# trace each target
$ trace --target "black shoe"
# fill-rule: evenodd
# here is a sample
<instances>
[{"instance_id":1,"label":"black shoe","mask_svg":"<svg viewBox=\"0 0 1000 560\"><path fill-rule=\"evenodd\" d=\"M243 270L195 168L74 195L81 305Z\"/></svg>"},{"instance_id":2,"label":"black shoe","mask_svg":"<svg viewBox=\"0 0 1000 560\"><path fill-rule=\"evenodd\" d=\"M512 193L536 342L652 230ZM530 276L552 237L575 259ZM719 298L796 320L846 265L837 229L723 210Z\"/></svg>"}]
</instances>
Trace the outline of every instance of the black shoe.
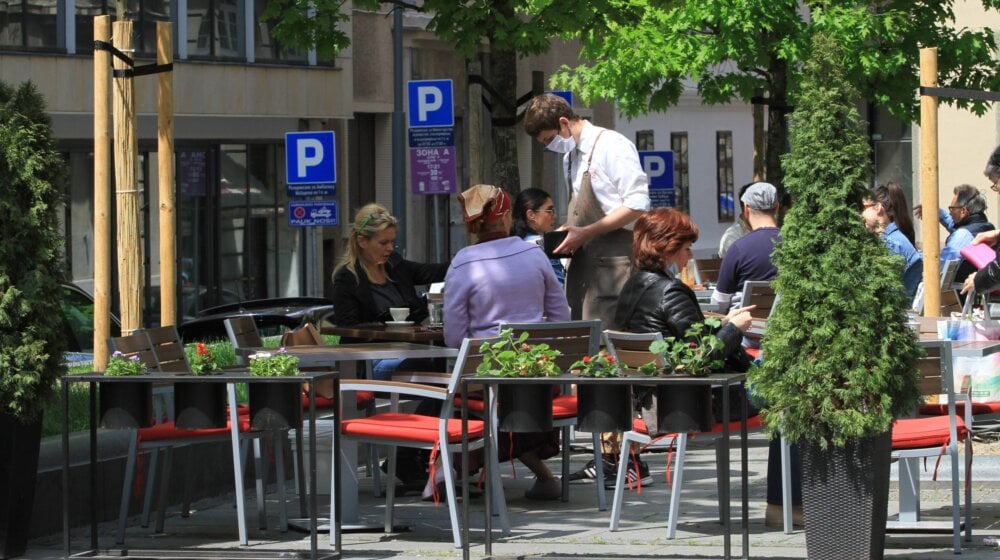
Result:
<instances>
[{"instance_id":1,"label":"black shoe","mask_svg":"<svg viewBox=\"0 0 1000 560\"><path fill-rule=\"evenodd\" d=\"M631 487L637 486L637 481L643 485L647 485L652 483L653 479L649 471L648 465L638 457L634 457L630 455L629 458L626 480L626 486ZM615 488L617 477L617 471L610 476L605 475L605 487L611 489Z\"/></svg>"},{"instance_id":2,"label":"black shoe","mask_svg":"<svg viewBox=\"0 0 1000 560\"><path fill-rule=\"evenodd\" d=\"M396 478L405 485L418 484L422 486L426 481L428 474L426 463L411 459L406 461L401 461L397 458ZM380 463L380 470L387 475L388 464L388 460L386 459Z\"/></svg>"},{"instance_id":3,"label":"black shoe","mask_svg":"<svg viewBox=\"0 0 1000 560\"><path fill-rule=\"evenodd\" d=\"M570 483L595 483L597 478L597 473L594 459L591 459L582 469L570 474L569 479ZM616 474L615 466L616 462L613 455L604 455L602 459L602 464L605 481L613 479Z\"/></svg>"}]
</instances>

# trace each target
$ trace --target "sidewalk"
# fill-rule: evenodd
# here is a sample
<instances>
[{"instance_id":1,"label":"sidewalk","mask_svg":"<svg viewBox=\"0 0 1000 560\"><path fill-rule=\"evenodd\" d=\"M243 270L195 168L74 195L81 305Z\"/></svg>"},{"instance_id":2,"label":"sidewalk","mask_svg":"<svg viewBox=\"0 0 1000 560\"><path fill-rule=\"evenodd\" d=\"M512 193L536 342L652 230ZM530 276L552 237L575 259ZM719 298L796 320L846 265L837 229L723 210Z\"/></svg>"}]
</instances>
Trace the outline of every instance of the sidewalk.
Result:
<instances>
[{"instance_id":1,"label":"sidewalk","mask_svg":"<svg viewBox=\"0 0 1000 560\"><path fill-rule=\"evenodd\" d=\"M594 484L571 485L570 502L531 502L522 496L531 483L529 471L518 463L514 479L509 462L502 467L513 533L505 538L494 532L493 555L499 558L655 558L688 559L722 558L723 554L723 532L717 518L714 450L695 440L689 450L677 539L666 540L666 511L669 495L665 479L666 453L644 454L655 483L625 494L619 532L608 531L612 491L608 490L609 510L599 513ZM192 504L192 516L183 520L176 511L168 511L164 535L139 527L137 518L130 520L126 541L132 549L224 548L244 551L289 549L308 552L309 535L294 530L281 534L277 529L277 508L271 486L268 531L255 529L256 512L249 510L251 546L238 548L232 494ZM362 559L414 558L423 557L448 558L461 557L461 550L452 547L447 507L425 503L412 495L397 499L395 524L409 527L407 531L386 535L380 532L344 534L344 557ZM763 525L767 447L763 434L751 434L749 469L750 558L805 559L805 532L800 529L789 535ZM984 544L984 537L1000 535L1000 456L976 456L973 471L973 541L963 543L962 559L996 559L1000 554L997 546ZM887 558L937 559L952 558L949 534L919 535L888 535L885 549ZM941 468L938 482L931 482L929 472L923 481L922 509L933 517L946 516L950 490L945 468ZM739 469L739 448L733 450L732 502L734 558L741 557ZM26 559L43 560L62 558L62 534L32 540ZM381 526L385 500L372 497L370 483L363 479L360 510L372 524ZM484 556L481 499L471 503L472 558ZM73 552L81 552L90 540L86 527L73 530ZM113 546L114 523L100 525L100 545L105 548ZM572 470L583 466L588 455L574 453ZM896 511L895 476L889 506L890 516ZM289 516L298 516L297 500L289 501ZM330 542L323 533L318 541L322 551ZM552 461L552 469L558 473L558 461ZM590 439L579 436L581 445Z\"/></svg>"}]
</instances>

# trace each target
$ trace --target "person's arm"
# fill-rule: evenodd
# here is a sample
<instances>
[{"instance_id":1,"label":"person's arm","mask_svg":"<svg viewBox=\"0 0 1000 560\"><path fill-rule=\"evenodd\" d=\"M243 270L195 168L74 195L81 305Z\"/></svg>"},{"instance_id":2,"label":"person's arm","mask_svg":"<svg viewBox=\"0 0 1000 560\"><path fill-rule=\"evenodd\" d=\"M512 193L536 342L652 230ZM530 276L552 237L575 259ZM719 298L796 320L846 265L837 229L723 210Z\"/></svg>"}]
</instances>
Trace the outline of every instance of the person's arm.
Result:
<instances>
[{"instance_id":1,"label":"person's arm","mask_svg":"<svg viewBox=\"0 0 1000 560\"><path fill-rule=\"evenodd\" d=\"M946 228L949 233L955 232L955 228L954 221L951 215L943 209L938 209L938 215L939 223Z\"/></svg>"},{"instance_id":2,"label":"person's arm","mask_svg":"<svg viewBox=\"0 0 1000 560\"><path fill-rule=\"evenodd\" d=\"M734 294L730 293L724 293L719 291L717 286L713 291L710 302L718 306L718 313L727 313L731 306Z\"/></svg>"},{"instance_id":3,"label":"person's arm","mask_svg":"<svg viewBox=\"0 0 1000 560\"><path fill-rule=\"evenodd\" d=\"M548 321L567 321L571 319L570 311L565 293L560 282L555 273L553 267L543 255L545 262L541 267L543 272L545 293L544 300L544 314Z\"/></svg>"},{"instance_id":4,"label":"person's arm","mask_svg":"<svg viewBox=\"0 0 1000 560\"><path fill-rule=\"evenodd\" d=\"M619 229L635 221L644 212L622 206L617 208L596 222L587 226L582 227L566 225L560 228L569 232L564 240L556 249L555 253L570 254L596 236Z\"/></svg>"},{"instance_id":5,"label":"person's arm","mask_svg":"<svg viewBox=\"0 0 1000 560\"><path fill-rule=\"evenodd\" d=\"M949 260L958 259L962 258L960 253L962 248L971 244L974 236L966 229L963 228L954 230L952 234L948 236L945 245L941 250L940 256L941 262L945 262Z\"/></svg>"},{"instance_id":6,"label":"person's arm","mask_svg":"<svg viewBox=\"0 0 1000 560\"><path fill-rule=\"evenodd\" d=\"M361 322L361 303L358 295L359 281L346 267L338 270L334 277L333 293L334 313L334 322L339 326L351 326Z\"/></svg>"},{"instance_id":7,"label":"person's arm","mask_svg":"<svg viewBox=\"0 0 1000 560\"><path fill-rule=\"evenodd\" d=\"M446 347L459 348L464 338L469 335L470 325L468 306L470 285L465 275L453 269L449 269L445 278L445 287L443 311L443 328Z\"/></svg>"},{"instance_id":8,"label":"person's arm","mask_svg":"<svg viewBox=\"0 0 1000 560\"><path fill-rule=\"evenodd\" d=\"M738 249L731 249L727 253L726 257L721 262L716 286L711 297L711 302L719 305L719 313L727 313L731 306L735 295L737 291L736 275L736 266L740 256Z\"/></svg>"},{"instance_id":9,"label":"person's arm","mask_svg":"<svg viewBox=\"0 0 1000 560\"><path fill-rule=\"evenodd\" d=\"M407 260L397 253L394 253L390 258L390 263L395 271L405 275L412 285L423 285L443 281L447 272L449 267L449 263L421 263Z\"/></svg>"}]
</instances>

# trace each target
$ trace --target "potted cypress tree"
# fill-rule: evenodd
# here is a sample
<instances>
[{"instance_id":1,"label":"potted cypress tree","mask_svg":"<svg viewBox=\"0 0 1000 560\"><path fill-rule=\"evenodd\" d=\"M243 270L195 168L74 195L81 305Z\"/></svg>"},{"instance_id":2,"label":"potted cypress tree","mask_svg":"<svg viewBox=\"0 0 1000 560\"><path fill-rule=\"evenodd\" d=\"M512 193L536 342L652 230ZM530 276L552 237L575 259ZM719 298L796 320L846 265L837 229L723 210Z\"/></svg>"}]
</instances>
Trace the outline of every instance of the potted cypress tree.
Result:
<instances>
[{"instance_id":1,"label":"potted cypress tree","mask_svg":"<svg viewBox=\"0 0 1000 560\"><path fill-rule=\"evenodd\" d=\"M60 250L63 244L57 211L62 199L59 182L64 170L63 160L55 149L43 99L33 84L26 83L15 89L0 81L0 221L3 225L4 242L0 244L0 559L22 555L27 544L40 445L42 410L52 395L58 378L65 373L62 357L64 347L60 303L64 269Z\"/></svg>"},{"instance_id":2,"label":"potted cypress tree","mask_svg":"<svg viewBox=\"0 0 1000 560\"><path fill-rule=\"evenodd\" d=\"M859 99L840 62L844 56L834 41L821 34L815 36L812 57L806 64L791 131L791 153L783 157L785 184L795 203L783 221L783 242L773 254L779 273L774 283L780 298L763 339L763 366L750 373L751 384L767 406L762 415L768 428L800 444L803 467L803 496L809 558L882 558L887 510L892 418L912 407L917 399L916 363L921 353L915 332L907 326L899 257L891 256L880 240L866 231L860 217L860 203L869 183L870 150L856 109Z\"/></svg>"}]
</instances>

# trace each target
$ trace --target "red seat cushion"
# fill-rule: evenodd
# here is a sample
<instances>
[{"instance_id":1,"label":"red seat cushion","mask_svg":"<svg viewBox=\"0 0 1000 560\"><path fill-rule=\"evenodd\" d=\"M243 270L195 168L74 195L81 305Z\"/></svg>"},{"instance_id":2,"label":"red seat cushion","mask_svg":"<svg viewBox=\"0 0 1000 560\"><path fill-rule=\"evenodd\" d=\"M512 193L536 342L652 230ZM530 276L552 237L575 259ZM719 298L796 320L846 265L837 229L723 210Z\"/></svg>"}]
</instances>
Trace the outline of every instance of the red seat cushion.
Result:
<instances>
[{"instance_id":1,"label":"red seat cushion","mask_svg":"<svg viewBox=\"0 0 1000 560\"><path fill-rule=\"evenodd\" d=\"M755 360L759 358L761 352L760 348L743 348L744 352L752 359L750 360Z\"/></svg>"},{"instance_id":2,"label":"red seat cushion","mask_svg":"<svg viewBox=\"0 0 1000 560\"><path fill-rule=\"evenodd\" d=\"M991 414L995 414L1000 413L1000 402L995 401L991 402L972 402L972 415ZM946 404L926 404L919 407L919 414L924 415L948 415L948 405ZM956 413L959 415L964 415L965 401L960 401L956 403Z\"/></svg>"},{"instance_id":3,"label":"red seat cushion","mask_svg":"<svg viewBox=\"0 0 1000 560\"><path fill-rule=\"evenodd\" d=\"M484 408L484 402L479 398L468 397L467 400L467 406L469 411L478 415L482 415ZM460 411L461 410L462 402L460 395L459 397L455 397L453 406Z\"/></svg>"},{"instance_id":4,"label":"red seat cushion","mask_svg":"<svg viewBox=\"0 0 1000 560\"><path fill-rule=\"evenodd\" d=\"M188 430L175 428L174 422L166 422L145 428L139 429L139 442L150 441L162 441L176 439L194 439L202 437L207 437L224 436L230 434L230 425L227 420L227 426L223 428L212 428ZM250 425L249 416L240 414L238 418L240 432L244 432L250 430Z\"/></svg>"},{"instance_id":5,"label":"red seat cushion","mask_svg":"<svg viewBox=\"0 0 1000 560\"><path fill-rule=\"evenodd\" d=\"M892 449L896 450L903 449L912 449L943 446L949 444L949 416L932 416L931 417L899 419L893 422L892 435ZM957 418L957 437L962 442L969 433L962 418Z\"/></svg>"},{"instance_id":6,"label":"red seat cushion","mask_svg":"<svg viewBox=\"0 0 1000 560\"><path fill-rule=\"evenodd\" d=\"M369 417L346 420L342 422L342 433L347 436L378 438L397 440L401 439L415 442L434 443L438 441L439 417L415 414L390 412L376 414ZM461 442L462 424L460 419L450 419L447 423L447 431L448 443L457 443ZM480 420L468 420L468 434L470 438L482 437L484 430L484 423Z\"/></svg>"},{"instance_id":7,"label":"red seat cushion","mask_svg":"<svg viewBox=\"0 0 1000 560\"><path fill-rule=\"evenodd\" d=\"M562 419L570 417L576 417L578 408L577 396L572 395L558 395L553 398L553 419Z\"/></svg>"},{"instance_id":8,"label":"red seat cushion","mask_svg":"<svg viewBox=\"0 0 1000 560\"><path fill-rule=\"evenodd\" d=\"M632 430L644 434L648 434L648 429L642 418L634 418ZM755 415L747 419L747 426L748 430L758 428L763 425L760 415ZM730 422L730 432L739 432L741 423L740 420L734 420ZM722 423L717 421L710 431L712 433L722 433Z\"/></svg>"},{"instance_id":9,"label":"red seat cushion","mask_svg":"<svg viewBox=\"0 0 1000 560\"><path fill-rule=\"evenodd\" d=\"M374 392L370 391L356 391L356 405L358 409L366 408L375 398ZM317 395L315 399L317 408L330 408L334 407L336 402L334 398ZM309 399L307 394L303 394L302 399L302 405L303 409L307 409L309 404Z\"/></svg>"}]
</instances>

